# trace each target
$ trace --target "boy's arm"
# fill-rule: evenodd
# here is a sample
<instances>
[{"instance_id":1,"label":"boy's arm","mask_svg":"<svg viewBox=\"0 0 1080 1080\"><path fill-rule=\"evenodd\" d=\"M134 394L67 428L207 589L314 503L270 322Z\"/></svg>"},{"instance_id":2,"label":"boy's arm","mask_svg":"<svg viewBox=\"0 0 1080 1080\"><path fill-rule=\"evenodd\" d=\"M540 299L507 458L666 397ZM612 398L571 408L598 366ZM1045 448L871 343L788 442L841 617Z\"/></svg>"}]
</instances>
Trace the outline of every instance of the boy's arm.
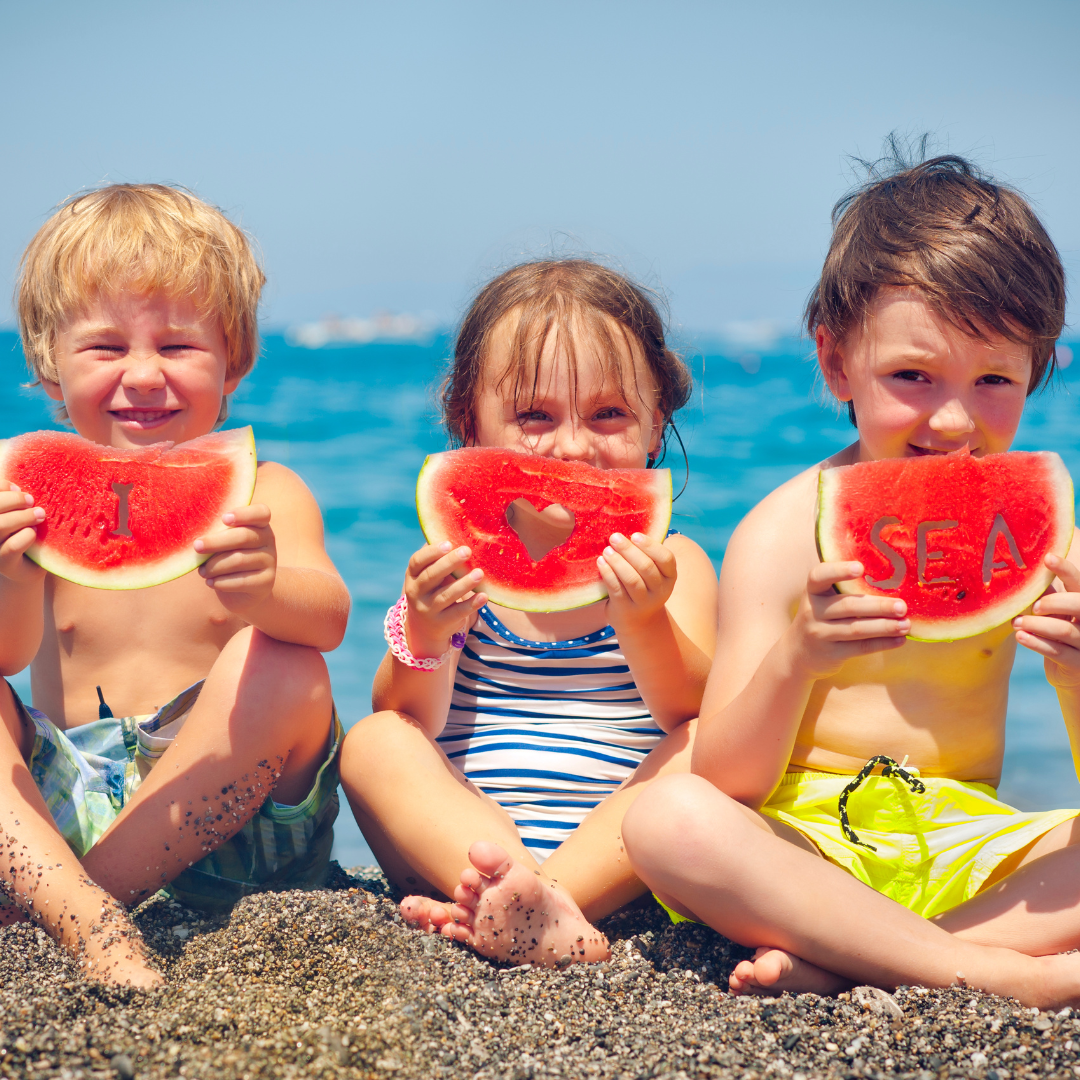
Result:
<instances>
[{"instance_id":1,"label":"boy's arm","mask_svg":"<svg viewBox=\"0 0 1080 1080\"><path fill-rule=\"evenodd\" d=\"M690 538L675 534L661 544L644 540L634 543L624 538L614 542L600 570L609 591L608 614L636 685L653 719L665 732L698 715L715 648L717 621L717 578L707 554Z\"/></svg>"},{"instance_id":2,"label":"boy's arm","mask_svg":"<svg viewBox=\"0 0 1080 1080\"><path fill-rule=\"evenodd\" d=\"M786 770L814 683L835 673L848 658L901 646L909 628L895 602L886 598L842 596L832 586L863 573L858 563L820 564L813 542L813 510L818 470L811 470L769 496L740 524L728 546L720 577L720 620L715 661L706 690L693 752L692 769L733 797L756 809L770 796Z\"/></svg>"},{"instance_id":3,"label":"boy's arm","mask_svg":"<svg viewBox=\"0 0 1080 1080\"><path fill-rule=\"evenodd\" d=\"M1013 622L1018 643L1042 655L1047 679L1056 689L1071 747L1075 770L1080 779L1080 624L1080 534L1080 530L1075 530L1068 558L1046 557L1046 564L1057 576L1053 590L1036 601L1030 614L1017 617Z\"/></svg>"},{"instance_id":4,"label":"boy's arm","mask_svg":"<svg viewBox=\"0 0 1080 1080\"><path fill-rule=\"evenodd\" d=\"M0 675L6 676L17 673L27 666L37 653L43 634L44 587L45 571L24 556L37 535L33 527L44 519L44 513L33 506L33 499L13 485L0 481L0 505Z\"/></svg>"},{"instance_id":5,"label":"boy's arm","mask_svg":"<svg viewBox=\"0 0 1080 1080\"><path fill-rule=\"evenodd\" d=\"M297 475L278 463L261 461L252 504L223 515L224 529L196 540L197 550L214 553L199 571L225 607L251 625L279 640L329 651L337 647L344 636L350 605L348 590L326 552L321 514L313 496Z\"/></svg>"}]
</instances>

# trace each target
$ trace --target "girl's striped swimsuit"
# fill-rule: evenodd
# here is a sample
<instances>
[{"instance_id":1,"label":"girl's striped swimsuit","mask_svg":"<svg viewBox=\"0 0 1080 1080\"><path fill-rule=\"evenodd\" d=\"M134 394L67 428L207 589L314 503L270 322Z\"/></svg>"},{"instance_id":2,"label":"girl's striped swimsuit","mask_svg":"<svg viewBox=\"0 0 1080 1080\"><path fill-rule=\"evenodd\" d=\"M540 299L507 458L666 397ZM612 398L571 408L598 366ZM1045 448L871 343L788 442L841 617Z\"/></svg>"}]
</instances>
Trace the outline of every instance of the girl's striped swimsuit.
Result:
<instances>
[{"instance_id":1,"label":"girl's striped swimsuit","mask_svg":"<svg viewBox=\"0 0 1080 1080\"><path fill-rule=\"evenodd\" d=\"M459 661L447 723L438 741L451 761L480 789L500 803L514 820L528 849L541 862L570 835L591 809L620 785L665 735L650 716L637 689L611 625L581 638L552 642L529 641L510 632L485 605L467 639Z\"/></svg>"}]
</instances>

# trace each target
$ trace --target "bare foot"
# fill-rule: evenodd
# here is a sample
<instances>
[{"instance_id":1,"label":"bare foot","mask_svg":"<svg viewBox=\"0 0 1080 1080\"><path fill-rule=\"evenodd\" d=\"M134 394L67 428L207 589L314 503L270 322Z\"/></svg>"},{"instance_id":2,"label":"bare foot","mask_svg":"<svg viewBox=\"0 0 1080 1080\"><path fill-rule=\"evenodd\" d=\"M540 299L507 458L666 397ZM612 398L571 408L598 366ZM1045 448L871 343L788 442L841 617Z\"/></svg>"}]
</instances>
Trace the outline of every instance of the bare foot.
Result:
<instances>
[{"instance_id":1,"label":"bare foot","mask_svg":"<svg viewBox=\"0 0 1080 1080\"><path fill-rule=\"evenodd\" d=\"M565 889L527 867L516 863L500 846L482 841L469 848L471 867L463 871L455 896L456 904L449 910L452 920L440 928L444 935L468 944L484 956L519 964L532 963L550 967L564 967L574 962L596 962L611 957L607 938L590 924Z\"/></svg>"},{"instance_id":2,"label":"bare foot","mask_svg":"<svg viewBox=\"0 0 1080 1080\"><path fill-rule=\"evenodd\" d=\"M736 995L755 994L769 996L778 996L785 991L793 993L812 993L829 997L852 987L852 982L816 966L784 950L768 947L758 948L751 960L740 962L729 978L730 991Z\"/></svg>"},{"instance_id":3,"label":"bare foot","mask_svg":"<svg viewBox=\"0 0 1080 1080\"><path fill-rule=\"evenodd\" d=\"M408 926L421 929L428 933L439 933L444 925L453 921L448 904L424 896L414 895L405 897L399 906L400 914Z\"/></svg>"}]
</instances>

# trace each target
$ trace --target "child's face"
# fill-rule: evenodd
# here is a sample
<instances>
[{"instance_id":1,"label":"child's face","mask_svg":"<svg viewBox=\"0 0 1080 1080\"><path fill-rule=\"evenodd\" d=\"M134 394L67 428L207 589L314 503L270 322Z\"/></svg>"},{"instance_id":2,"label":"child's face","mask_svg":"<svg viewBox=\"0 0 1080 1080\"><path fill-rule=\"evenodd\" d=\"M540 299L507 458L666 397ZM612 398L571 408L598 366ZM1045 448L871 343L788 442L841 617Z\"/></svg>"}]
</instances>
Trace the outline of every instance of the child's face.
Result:
<instances>
[{"instance_id":1,"label":"child's face","mask_svg":"<svg viewBox=\"0 0 1080 1080\"><path fill-rule=\"evenodd\" d=\"M193 298L156 293L140 295L125 292L101 295L65 324L57 336L55 352L58 381L42 383L49 396L64 403L71 421L81 436L104 445L135 447L167 440L181 442L209 433L217 422L223 394L233 391L240 379L227 377L227 347L219 318L202 314Z\"/></svg>"},{"instance_id":2,"label":"child's face","mask_svg":"<svg viewBox=\"0 0 1080 1080\"><path fill-rule=\"evenodd\" d=\"M1031 348L992 335L979 339L958 329L937 314L913 289L884 288L870 305L866 327L838 344L824 329L818 332L818 354L825 378L837 399L853 402L858 424L861 460L867 460L946 453L968 447L974 455L1003 452L1010 447L1025 405L1032 366Z\"/></svg>"},{"instance_id":3,"label":"child's face","mask_svg":"<svg viewBox=\"0 0 1080 1080\"><path fill-rule=\"evenodd\" d=\"M507 370L517 315L513 312L494 328L485 362L485 379L476 400L476 429L478 445L505 447L560 459L584 462L598 468L645 468L649 454L658 450L663 426L654 381L638 345L629 348L616 336L624 355L620 356L627 401L611 378L604 379L598 344L586 331L575 334L576 388L572 381L566 352L552 333L545 342L539 360L534 399L513 400L513 374L497 386L500 374Z\"/></svg>"}]
</instances>

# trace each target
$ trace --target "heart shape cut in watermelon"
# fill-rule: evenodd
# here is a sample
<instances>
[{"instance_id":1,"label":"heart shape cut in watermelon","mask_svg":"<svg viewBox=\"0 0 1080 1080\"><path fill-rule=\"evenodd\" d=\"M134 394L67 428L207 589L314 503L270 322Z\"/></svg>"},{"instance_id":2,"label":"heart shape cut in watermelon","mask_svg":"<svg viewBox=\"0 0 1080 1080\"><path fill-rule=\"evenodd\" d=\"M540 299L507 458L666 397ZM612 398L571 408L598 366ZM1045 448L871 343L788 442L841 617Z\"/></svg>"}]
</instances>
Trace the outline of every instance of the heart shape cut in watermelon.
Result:
<instances>
[{"instance_id":1,"label":"heart shape cut in watermelon","mask_svg":"<svg viewBox=\"0 0 1080 1080\"><path fill-rule=\"evenodd\" d=\"M508 504L505 514L510 527L516 532L532 559L537 563L549 552L569 540L574 528L574 515L560 504L554 503L539 511L526 498L519 498Z\"/></svg>"},{"instance_id":2,"label":"heart shape cut in watermelon","mask_svg":"<svg viewBox=\"0 0 1080 1080\"><path fill-rule=\"evenodd\" d=\"M977 457L964 453L881 460L822 470L819 475L818 548L823 562L858 561L865 567L863 578L839 583L838 590L850 594L887 596L905 600L911 622L910 639L925 641L949 641L976 635L1008 622L1035 601L1051 583L1055 575L1043 564L1047 554L1067 555L1074 531L1073 485L1061 457L1051 452L1013 452Z\"/></svg>"},{"instance_id":3,"label":"heart shape cut in watermelon","mask_svg":"<svg viewBox=\"0 0 1080 1080\"><path fill-rule=\"evenodd\" d=\"M430 544L445 541L472 548L470 566L484 569L482 589L494 604L529 611L565 610L597 602L608 596L596 564L614 531L627 536L639 532L659 542L666 536L671 516L672 492L670 470L623 469L601 470L585 464L498 448L472 447L428 456L419 474L416 498L420 525ZM568 519L550 508L559 506L573 524L560 541Z\"/></svg>"},{"instance_id":4,"label":"heart shape cut in watermelon","mask_svg":"<svg viewBox=\"0 0 1080 1080\"><path fill-rule=\"evenodd\" d=\"M47 515L27 556L57 576L88 587L113 590L147 588L183 575L210 558L193 550L197 537L223 528L221 514L252 502L257 464L252 429L248 427L214 433L179 444L165 442L134 449L115 448L88 441L73 433L39 431L0 441L0 477L32 495Z\"/></svg>"}]
</instances>

